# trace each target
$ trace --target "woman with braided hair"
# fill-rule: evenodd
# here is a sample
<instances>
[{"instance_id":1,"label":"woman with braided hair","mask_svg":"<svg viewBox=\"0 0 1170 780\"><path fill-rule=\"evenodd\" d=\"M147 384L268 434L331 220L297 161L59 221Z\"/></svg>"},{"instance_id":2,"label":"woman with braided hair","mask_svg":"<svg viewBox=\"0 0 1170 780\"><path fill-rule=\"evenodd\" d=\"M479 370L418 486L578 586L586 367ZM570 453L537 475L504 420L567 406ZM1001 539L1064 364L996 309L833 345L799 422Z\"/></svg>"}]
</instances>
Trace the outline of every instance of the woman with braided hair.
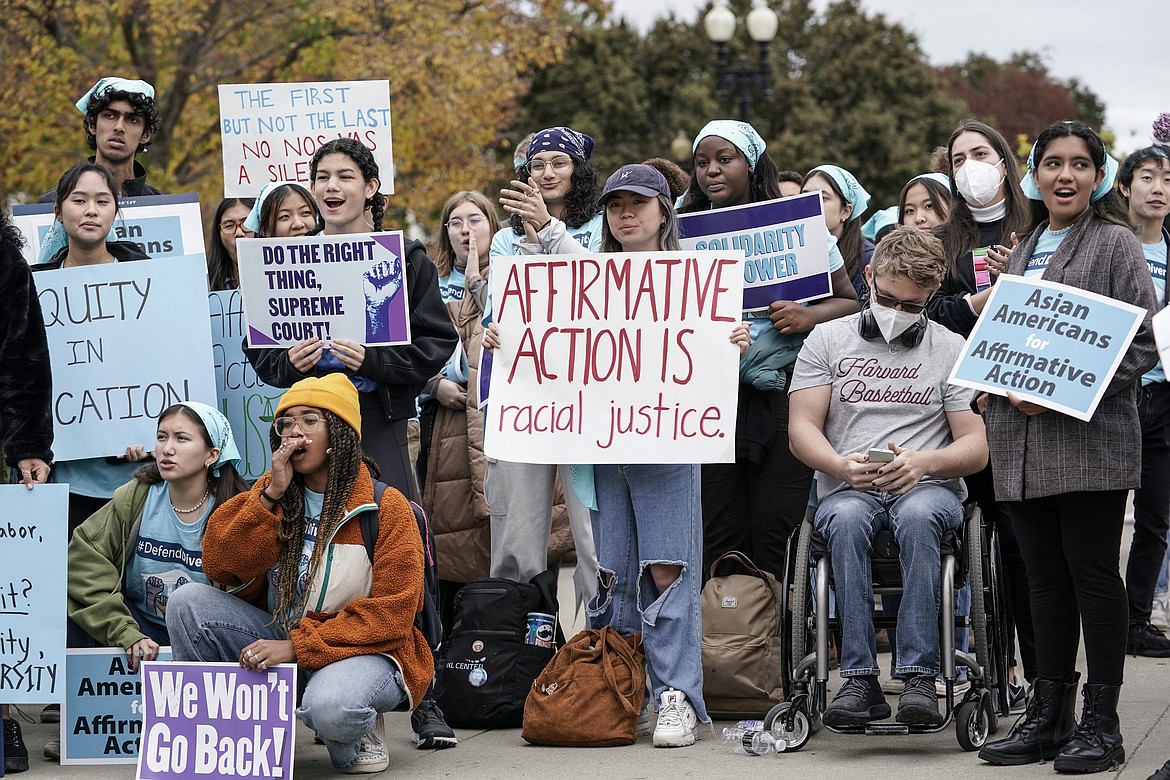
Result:
<instances>
[{"instance_id":1,"label":"woman with braided hair","mask_svg":"<svg viewBox=\"0 0 1170 780\"><path fill-rule=\"evenodd\" d=\"M242 667L261 671L280 663L296 663L308 682L297 714L325 744L333 766L351 773L379 772L389 765L382 712L415 707L432 679L434 660L426 641L413 622L424 598L423 549L412 510L400 491L388 487L376 504L374 482L379 468L362 453L362 420L357 390L343 374L334 373L297 382L280 398L271 437L273 467L247 492L218 507L208 522L203 549L203 568L212 580L228 586L268 583L271 614L215 588L186 586L170 602L167 615L175 660L238 661ZM378 512L378 534L371 554L364 545L359 515L375 508Z\"/></svg>"}]
</instances>

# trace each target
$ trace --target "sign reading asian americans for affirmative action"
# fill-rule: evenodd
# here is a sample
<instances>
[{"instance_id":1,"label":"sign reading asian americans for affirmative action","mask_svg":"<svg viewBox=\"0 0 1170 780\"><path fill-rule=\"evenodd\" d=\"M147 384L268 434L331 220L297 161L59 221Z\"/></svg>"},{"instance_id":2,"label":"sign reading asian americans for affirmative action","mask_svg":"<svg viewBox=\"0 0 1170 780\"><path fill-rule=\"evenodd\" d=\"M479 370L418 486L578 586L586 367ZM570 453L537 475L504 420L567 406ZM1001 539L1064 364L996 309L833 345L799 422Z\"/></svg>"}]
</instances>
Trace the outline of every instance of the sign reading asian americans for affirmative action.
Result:
<instances>
[{"instance_id":1,"label":"sign reading asian americans for affirmative action","mask_svg":"<svg viewBox=\"0 0 1170 780\"><path fill-rule=\"evenodd\" d=\"M733 459L739 352L729 337L739 318L743 279L736 260L715 252L682 252L543 256L493 257L492 294L501 343L491 362L491 394L485 417L485 449L489 456L512 461L542 463L668 463L729 462Z\"/></svg>"},{"instance_id":2,"label":"sign reading asian americans for affirmative action","mask_svg":"<svg viewBox=\"0 0 1170 780\"><path fill-rule=\"evenodd\" d=\"M225 189L225 196L254 197L266 183L281 181L292 181L307 185L310 179L310 162L316 151L327 142L340 138L353 138L369 148L379 167L381 192L394 193L389 81L384 80L363 81L239 84L219 85L219 94Z\"/></svg>"},{"instance_id":3,"label":"sign reading asian americans for affirmative action","mask_svg":"<svg viewBox=\"0 0 1170 780\"><path fill-rule=\"evenodd\" d=\"M344 338L368 346L407 344L410 338L403 238L399 230L371 234L323 235L295 238L238 239L237 243L241 287L248 330L248 342L250 347L291 347L304 340Z\"/></svg>"},{"instance_id":4,"label":"sign reading asian americans for affirmative action","mask_svg":"<svg viewBox=\"0 0 1170 780\"><path fill-rule=\"evenodd\" d=\"M999 395L1013 394L1040 405L1086 421L1090 419L1147 312L1140 307L1066 285L1044 280L1001 275L964 347L963 354L952 370L949 382Z\"/></svg>"},{"instance_id":5,"label":"sign reading asian americans for affirmative action","mask_svg":"<svg viewBox=\"0 0 1170 780\"><path fill-rule=\"evenodd\" d=\"M823 216L820 193L808 194L747 205L680 215L681 242L684 248L717 251L740 260L744 277L743 311L756 311L765 309L776 300L804 302L828 296L832 290L828 257L828 236Z\"/></svg>"},{"instance_id":6,"label":"sign reading asian americans for affirmative action","mask_svg":"<svg viewBox=\"0 0 1170 780\"><path fill-rule=\"evenodd\" d=\"M35 280L47 330L53 373L54 454L61 461L123 454L127 446L154 441L158 416L169 406L187 400L214 402L215 386L207 308L206 266L202 255L162 260L145 260L37 272Z\"/></svg>"}]
</instances>

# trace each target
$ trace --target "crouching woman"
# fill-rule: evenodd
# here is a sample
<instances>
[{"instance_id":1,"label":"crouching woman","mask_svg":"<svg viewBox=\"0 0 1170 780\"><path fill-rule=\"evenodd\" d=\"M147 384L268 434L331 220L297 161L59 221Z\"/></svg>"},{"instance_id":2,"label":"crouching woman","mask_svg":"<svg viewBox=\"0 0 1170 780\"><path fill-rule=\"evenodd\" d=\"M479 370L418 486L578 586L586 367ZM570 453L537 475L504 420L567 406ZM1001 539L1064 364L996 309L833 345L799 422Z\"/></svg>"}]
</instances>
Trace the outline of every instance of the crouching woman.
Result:
<instances>
[{"instance_id":1,"label":"crouching woman","mask_svg":"<svg viewBox=\"0 0 1170 780\"><path fill-rule=\"evenodd\" d=\"M388 767L382 712L413 708L427 689L433 674L433 656L413 620L423 604L423 550L411 508L400 492L388 487L376 505L374 483L377 467L363 455L360 433L362 427L357 391L345 375L336 373L298 381L280 398L271 436L273 468L250 489L217 509L209 520L203 550L205 571L212 580L232 587L267 579L271 614L211 587L184 587L171 602L167 617L175 660L236 661L243 667L261 671L280 663L296 663L308 682L297 715L325 742L333 767L352 773L376 773ZM378 510L378 532L372 553L366 553L359 515Z\"/></svg>"}]
</instances>

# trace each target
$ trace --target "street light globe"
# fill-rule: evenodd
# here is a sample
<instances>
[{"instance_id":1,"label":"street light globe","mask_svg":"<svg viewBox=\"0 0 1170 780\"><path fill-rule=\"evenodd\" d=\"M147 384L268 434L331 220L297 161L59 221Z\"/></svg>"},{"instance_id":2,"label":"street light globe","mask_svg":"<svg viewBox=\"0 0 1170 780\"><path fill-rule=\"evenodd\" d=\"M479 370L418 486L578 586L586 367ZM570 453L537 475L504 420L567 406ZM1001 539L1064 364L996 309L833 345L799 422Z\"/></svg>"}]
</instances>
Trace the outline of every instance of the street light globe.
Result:
<instances>
[{"instance_id":1,"label":"street light globe","mask_svg":"<svg viewBox=\"0 0 1170 780\"><path fill-rule=\"evenodd\" d=\"M765 43L773 40L777 32L779 22L777 13L767 5L767 0L753 0L753 6L746 18L746 25L750 38L759 43Z\"/></svg>"},{"instance_id":2,"label":"street light globe","mask_svg":"<svg viewBox=\"0 0 1170 780\"><path fill-rule=\"evenodd\" d=\"M672 141L670 145L671 153L674 159L681 162L685 162L690 160L692 155L692 141L686 136L682 130L679 130L676 136Z\"/></svg>"},{"instance_id":3,"label":"street light globe","mask_svg":"<svg viewBox=\"0 0 1170 780\"><path fill-rule=\"evenodd\" d=\"M715 0L712 9L704 16L704 26L707 37L714 43L726 43L733 37L737 21L735 16L729 7L729 0Z\"/></svg>"}]
</instances>

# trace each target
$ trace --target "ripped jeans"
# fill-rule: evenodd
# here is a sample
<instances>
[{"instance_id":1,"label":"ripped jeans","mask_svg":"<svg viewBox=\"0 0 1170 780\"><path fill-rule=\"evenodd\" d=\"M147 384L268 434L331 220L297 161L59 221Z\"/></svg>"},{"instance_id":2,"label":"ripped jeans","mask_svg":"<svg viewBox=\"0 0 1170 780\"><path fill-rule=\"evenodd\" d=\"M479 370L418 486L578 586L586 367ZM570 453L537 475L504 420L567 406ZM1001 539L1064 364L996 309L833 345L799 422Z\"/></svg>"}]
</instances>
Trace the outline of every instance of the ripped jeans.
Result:
<instances>
[{"instance_id":1,"label":"ripped jeans","mask_svg":"<svg viewBox=\"0 0 1170 780\"><path fill-rule=\"evenodd\" d=\"M610 625L626 636L641 630L655 707L661 696L669 687L684 692L701 722L709 722L703 698L700 602L702 539L699 465L653 465L594 465L594 477L598 509L591 512L599 569L599 591L586 607L591 627ZM655 563L678 565L683 569L679 577L660 594L647 567Z\"/></svg>"}]
</instances>

